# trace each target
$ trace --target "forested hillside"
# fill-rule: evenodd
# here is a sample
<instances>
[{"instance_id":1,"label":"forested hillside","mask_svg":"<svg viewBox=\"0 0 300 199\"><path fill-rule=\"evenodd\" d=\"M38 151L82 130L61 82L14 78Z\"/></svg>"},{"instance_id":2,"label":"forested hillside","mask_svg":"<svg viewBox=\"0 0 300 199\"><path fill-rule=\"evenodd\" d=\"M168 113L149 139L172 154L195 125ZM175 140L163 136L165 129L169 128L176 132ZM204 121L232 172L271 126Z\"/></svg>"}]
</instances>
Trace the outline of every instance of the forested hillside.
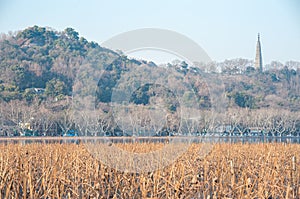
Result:
<instances>
[{"instance_id":1,"label":"forested hillside","mask_svg":"<svg viewBox=\"0 0 300 199\"><path fill-rule=\"evenodd\" d=\"M67 28L61 32L55 31L51 29L35 26L19 32L15 35L2 35L0 42L0 67L1 71L0 78L0 82L1 98L6 101L17 99L21 99L32 100L34 94L29 88L41 88L45 89L45 97L50 97L67 95L71 95L73 83L75 77L76 71L87 59L92 59L91 62L96 60L102 64L111 57L120 55L112 51L101 47L96 42L89 42L84 38L79 36L77 32L71 28Z\"/></svg>"},{"instance_id":2,"label":"forested hillside","mask_svg":"<svg viewBox=\"0 0 300 199\"><path fill-rule=\"evenodd\" d=\"M2 34L0 40L0 75L1 129L16 129L21 128L20 123L31 123L30 129L34 129L41 134L55 135L74 129L76 125L69 114L74 89L79 90L83 95L89 88L79 82L75 82L78 71L84 69L87 74L95 69L104 70L104 75L99 80L96 93L97 97L96 104L107 104L111 101L112 91L123 73L129 69L144 67L151 69L160 67L151 62L130 59L111 50L102 47L95 42L91 42L82 37L72 28L67 28L63 31L58 31L48 28L34 26L13 34ZM256 71L251 61L243 59L235 60L227 60L221 63L197 64L190 66L183 62L174 62L161 67L174 69L184 77L184 85L175 85L180 88L189 83L193 89L199 105L196 109L208 111L213 107L211 88L223 89L226 100L225 110L244 110L244 112L265 110L288 111L293 114L300 111L300 70L298 62L288 62L275 68L271 68L272 62L268 69L263 72ZM155 93L161 97L165 97L163 93L171 93L161 86L148 84L142 86L131 95L130 103L143 106L149 104ZM113 121L105 121L102 126L102 131L113 131L118 128L113 125ZM168 100L168 110L172 115L181 103ZM190 101L191 92L181 88L184 101ZM215 80L208 84L203 77L208 77ZM298 118L294 119L293 128L297 125ZM105 113L110 112L109 108L101 111ZM134 85L134 78L128 82ZM129 85L119 85L121 89ZM207 130L207 126L201 129ZM170 99L175 99L173 95Z\"/></svg>"}]
</instances>

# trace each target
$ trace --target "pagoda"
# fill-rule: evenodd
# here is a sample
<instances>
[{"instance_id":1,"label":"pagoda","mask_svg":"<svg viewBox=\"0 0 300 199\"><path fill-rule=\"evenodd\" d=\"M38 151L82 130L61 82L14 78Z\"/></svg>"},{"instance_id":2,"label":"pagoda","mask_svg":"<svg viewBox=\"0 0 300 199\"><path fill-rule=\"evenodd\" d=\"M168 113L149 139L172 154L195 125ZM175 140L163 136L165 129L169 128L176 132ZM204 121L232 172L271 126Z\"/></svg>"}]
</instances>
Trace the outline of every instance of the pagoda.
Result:
<instances>
[{"instance_id":1,"label":"pagoda","mask_svg":"<svg viewBox=\"0 0 300 199\"><path fill-rule=\"evenodd\" d=\"M261 50L260 35L258 32L258 38L256 46L256 51L255 64L255 68L261 72L263 71L262 53Z\"/></svg>"}]
</instances>

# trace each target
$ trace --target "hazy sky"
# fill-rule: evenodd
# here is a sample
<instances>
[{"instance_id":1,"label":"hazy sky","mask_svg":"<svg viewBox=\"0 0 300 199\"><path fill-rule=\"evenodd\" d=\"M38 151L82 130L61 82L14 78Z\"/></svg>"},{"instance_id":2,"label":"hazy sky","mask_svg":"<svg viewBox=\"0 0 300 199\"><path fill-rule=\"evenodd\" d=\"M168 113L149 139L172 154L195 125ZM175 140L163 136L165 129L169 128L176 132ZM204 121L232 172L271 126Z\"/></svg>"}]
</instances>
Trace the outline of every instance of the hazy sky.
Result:
<instances>
[{"instance_id":1,"label":"hazy sky","mask_svg":"<svg viewBox=\"0 0 300 199\"><path fill-rule=\"evenodd\" d=\"M20 30L33 25L48 26L58 30L63 30L67 27L73 27L82 37L101 43L113 36L127 31L142 28L161 28L175 31L188 37L199 44L213 60L220 61L233 58L240 58L254 59L257 35L260 31L264 63L268 63L273 60L284 62L290 60L300 61L300 0L209 0L205 1L197 0L132 0L124 1L108 0L104 1L100 0L93 1L89 0L53 0L49 1L37 0L0 0L0 32L4 32Z\"/></svg>"}]
</instances>

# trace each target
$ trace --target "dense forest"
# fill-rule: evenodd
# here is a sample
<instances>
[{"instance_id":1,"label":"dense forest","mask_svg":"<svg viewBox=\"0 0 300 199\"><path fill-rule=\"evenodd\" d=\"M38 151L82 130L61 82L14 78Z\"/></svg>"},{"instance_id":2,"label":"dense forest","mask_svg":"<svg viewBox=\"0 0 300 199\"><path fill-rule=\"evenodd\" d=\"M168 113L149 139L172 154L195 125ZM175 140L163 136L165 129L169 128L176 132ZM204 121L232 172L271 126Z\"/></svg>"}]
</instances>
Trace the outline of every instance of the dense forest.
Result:
<instances>
[{"instance_id":1,"label":"dense forest","mask_svg":"<svg viewBox=\"0 0 300 199\"><path fill-rule=\"evenodd\" d=\"M79 96L86 96L93 91L97 99L93 102L96 108L100 108L96 118L87 118L97 135L107 134L116 135L123 130L111 118L110 103L114 92L120 95L126 95L125 90L132 85L136 84L134 77L128 77L126 84L120 86L119 80L126 71L131 70L138 71L133 75L137 75L140 68L148 69L152 77L164 79L159 75L166 69L175 70L179 75L172 80L180 92L176 94L181 96L186 105L180 109L190 112L191 109L196 109L198 121L187 121L185 125L180 125L174 121L178 116L178 110L181 103L168 88L160 84L151 84L139 85L138 89L132 91L129 103L141 107L150 106L154 98L163 98L170 118L161 128L154 131L174 132L178 130L178 126L182 126L181 132L212 132L222 124L230 124L233 132L237 128L242 134L250 127L256 127L269 133L299 133L300 125L300 63L291 61L285 63L273 62L265 67L264 72L260 72L254 68L251 60L241 59L229 60L219 63L210 63L206 64L196 63L192 66L183 61L177 61L164 65L157 66L155 63L142 60L130 59L124 55L102 47L95 42L88 41L72 28L67 28L63 31L57 31L50 28L34 26L18 32L9 34L2 34L0 40L0 129L0 135L12 135L29 134L54 136L65 134L71 130L79 129L89 135L87 127L83 128L74 118L72 101L75 93ZM212 90L222 90L222 97L224 98L223 113L214 112L213 108L216 101ZM91 90L92 86L87 86L91 81L90 74L97 75L100 70L95 91ZM181 79L182 84L176 83L176 78ZM193 107L193 100L196 100L197 107ZM193 93L188 89L187 84L192 88ZM156 121L150 118L144 121ZM78 74L85 76L78 79Z\"/></svg>"}]
</instances>

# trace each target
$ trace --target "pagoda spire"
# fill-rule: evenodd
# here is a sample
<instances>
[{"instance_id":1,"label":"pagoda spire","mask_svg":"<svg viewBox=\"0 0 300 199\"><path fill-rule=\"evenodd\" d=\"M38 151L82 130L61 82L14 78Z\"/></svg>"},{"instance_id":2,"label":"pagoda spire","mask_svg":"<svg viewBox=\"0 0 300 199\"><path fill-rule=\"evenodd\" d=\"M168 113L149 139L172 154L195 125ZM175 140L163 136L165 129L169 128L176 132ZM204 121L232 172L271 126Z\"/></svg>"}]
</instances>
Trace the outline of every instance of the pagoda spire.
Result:
<instances>
[{"instance_id":1,"label":"pagoda spire","mask_svg":"<svg viewBox=\"0 0 300 199\"><path fill-rule=\"evenodd\" d=\"M260 34L258 32L258 37L256 47L256 51L255 64L255 68L261 72L263 71L262 55L261 48L260 38Z\"/></svg>"}]
</instances>

